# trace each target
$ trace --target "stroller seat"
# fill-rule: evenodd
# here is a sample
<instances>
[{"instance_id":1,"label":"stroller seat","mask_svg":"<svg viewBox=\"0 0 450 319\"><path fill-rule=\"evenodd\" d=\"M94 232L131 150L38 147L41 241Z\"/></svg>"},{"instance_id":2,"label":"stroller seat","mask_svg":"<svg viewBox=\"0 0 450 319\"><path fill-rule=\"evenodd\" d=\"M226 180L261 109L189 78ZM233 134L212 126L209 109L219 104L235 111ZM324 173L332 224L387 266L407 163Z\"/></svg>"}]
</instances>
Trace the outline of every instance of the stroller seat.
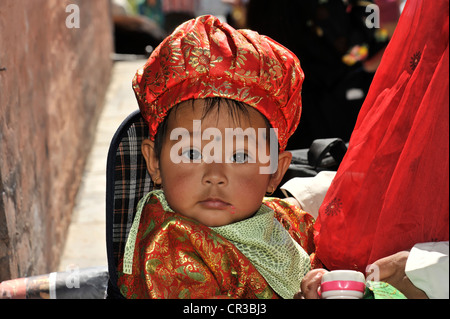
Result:
<instances>
[{"instance_id":1,"label":"stroller seat","mask_svg":"<svg viewBox=\"0 0 450 319\"><path fill-rule=\"evenodd\" d=\"M106 179L106 231L108 266L109 277L107 291L107 298L123 298L117 286L117 267L120 261L123 257L126 241L136 213L136 207L140 199L153 188L153 183L150 176L147 171L145 160L141 152L141 145L143 140L149 136L149 132L148 127L138 109L128 116L118 128L111 142L107 158Z\"/></svg>"}]
</instances>

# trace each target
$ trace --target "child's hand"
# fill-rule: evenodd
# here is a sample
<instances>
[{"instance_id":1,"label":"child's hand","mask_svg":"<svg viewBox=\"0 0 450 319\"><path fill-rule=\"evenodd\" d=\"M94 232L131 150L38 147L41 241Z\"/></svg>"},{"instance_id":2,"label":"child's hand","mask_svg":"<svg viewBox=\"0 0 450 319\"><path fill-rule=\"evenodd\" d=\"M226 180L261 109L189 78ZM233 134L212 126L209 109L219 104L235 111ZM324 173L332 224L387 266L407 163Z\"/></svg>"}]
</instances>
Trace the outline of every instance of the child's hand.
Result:
<instances>
[{"instance_id":1,"label":"child's hand","mask_svg":"<svg viewBox=\"0 0 450 319\"><path fill-rule=\"evenodd\" d=\"M296 294L294 298L301 299L320 299L319 291L321 283L322 276L329 271L322 269L314 269L307 273L304 277L301 283L301 293Z\"/></svg>"}]
</instances>

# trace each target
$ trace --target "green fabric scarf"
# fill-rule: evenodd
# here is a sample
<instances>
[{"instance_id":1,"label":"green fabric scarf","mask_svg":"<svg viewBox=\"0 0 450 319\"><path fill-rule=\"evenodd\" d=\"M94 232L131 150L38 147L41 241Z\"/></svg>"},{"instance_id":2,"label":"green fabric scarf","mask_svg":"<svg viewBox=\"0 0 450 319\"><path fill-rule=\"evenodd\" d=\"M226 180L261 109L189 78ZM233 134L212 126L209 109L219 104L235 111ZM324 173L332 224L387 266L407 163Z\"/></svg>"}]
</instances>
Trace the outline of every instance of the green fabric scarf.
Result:
<instances>
[{"instance_id":1,"label":"green fabric scarf","mask_svg":"<svg viewBox=\"0 0 450 319\"><path fill-rule=\"evenodd\" d=\"M300 284L303 277L310 269L310 260L308 255L298 243L294 241L287 231L274 216L274 212L270 208L265 205L261 205L260 209L253 217L231 224L223 226L210 228L231 242L247 257L267 281L274 291L283 298L290 299L300 290Z\"/></svg>"}]
</instances>

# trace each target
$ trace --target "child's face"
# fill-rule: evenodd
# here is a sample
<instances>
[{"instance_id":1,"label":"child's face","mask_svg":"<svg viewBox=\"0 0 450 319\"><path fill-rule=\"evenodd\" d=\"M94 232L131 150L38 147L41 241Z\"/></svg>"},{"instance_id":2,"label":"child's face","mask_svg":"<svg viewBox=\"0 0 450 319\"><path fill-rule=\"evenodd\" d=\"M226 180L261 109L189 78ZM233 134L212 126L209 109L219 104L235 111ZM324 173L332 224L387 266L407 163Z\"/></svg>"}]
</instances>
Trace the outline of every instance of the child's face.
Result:
<instances>
[{"instance_id":1,"label":"child's face","mask_svg":"<svg viewBox=\"0 0 450 319\"><path fill-rule=\"evenodd\" d=\"M194 219L207 226L223 226L250 217L258 210L266 192L272 192L277 186L289 165L291 158L290 153L285 152L278 155L278 165L284 167L273 174L261 174L260 167L269 165L269 163L263 164L258 153L263 149L265 155L269 155L269 144L264 136L267 131L266 122L260 113L250 107L248 116L240 113L237 120L233 119L226 107L211 111L202 120L203 100L196 100L193 105L189 102L181 104L176 111L169 114L166 137L163 142L159 161L152 153L146 156L146 152L152 152L152 141L144 141L143 150L151 176L159 176L168 203L175 212ZM229 130L240 128L245 132L255 132L256 136L242 138L242 145L237 145L235 137L230 139ZM182 136L179 132L189 132L190 136ZM206 136L205 132L212 132L214 137ZM252 148L251 143L256 143L256 153ZM204 131L209 128L214 128L213 131ZM194 135L201 130L202 135Z\"/></svg>"}]
</instances>

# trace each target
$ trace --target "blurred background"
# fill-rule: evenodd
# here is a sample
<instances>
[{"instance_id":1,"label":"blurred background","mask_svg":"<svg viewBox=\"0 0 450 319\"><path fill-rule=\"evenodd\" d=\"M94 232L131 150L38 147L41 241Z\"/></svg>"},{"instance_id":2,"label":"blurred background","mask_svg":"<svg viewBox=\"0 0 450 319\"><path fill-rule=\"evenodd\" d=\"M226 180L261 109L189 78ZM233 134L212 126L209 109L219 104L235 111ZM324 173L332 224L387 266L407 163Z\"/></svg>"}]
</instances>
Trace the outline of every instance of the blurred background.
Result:
<instances>
[{"instance_id":1,"label":"blurred background","mask_svg":"<svg viewBox=\"0 0 450 319\"><path fill-rule=\"evenodd\" d=\"M291 140L288 149L308 148L315 138L338 137L348 141L361 106L386 46L396 26L404 1L394 0L361 1L343 0L46 0L1 0L0 5L0 281L64 270L68 267L106 266L105 225L105 172L107 152L111 138L122 120L138 107L131 88L131 81L135 72L159 43L182 22L202 14L213 14L237 28L249 28L269 36L289 48L299 57L306 76L302 92L303 111L299 129Z\"/></svg>"}]
</instances>

